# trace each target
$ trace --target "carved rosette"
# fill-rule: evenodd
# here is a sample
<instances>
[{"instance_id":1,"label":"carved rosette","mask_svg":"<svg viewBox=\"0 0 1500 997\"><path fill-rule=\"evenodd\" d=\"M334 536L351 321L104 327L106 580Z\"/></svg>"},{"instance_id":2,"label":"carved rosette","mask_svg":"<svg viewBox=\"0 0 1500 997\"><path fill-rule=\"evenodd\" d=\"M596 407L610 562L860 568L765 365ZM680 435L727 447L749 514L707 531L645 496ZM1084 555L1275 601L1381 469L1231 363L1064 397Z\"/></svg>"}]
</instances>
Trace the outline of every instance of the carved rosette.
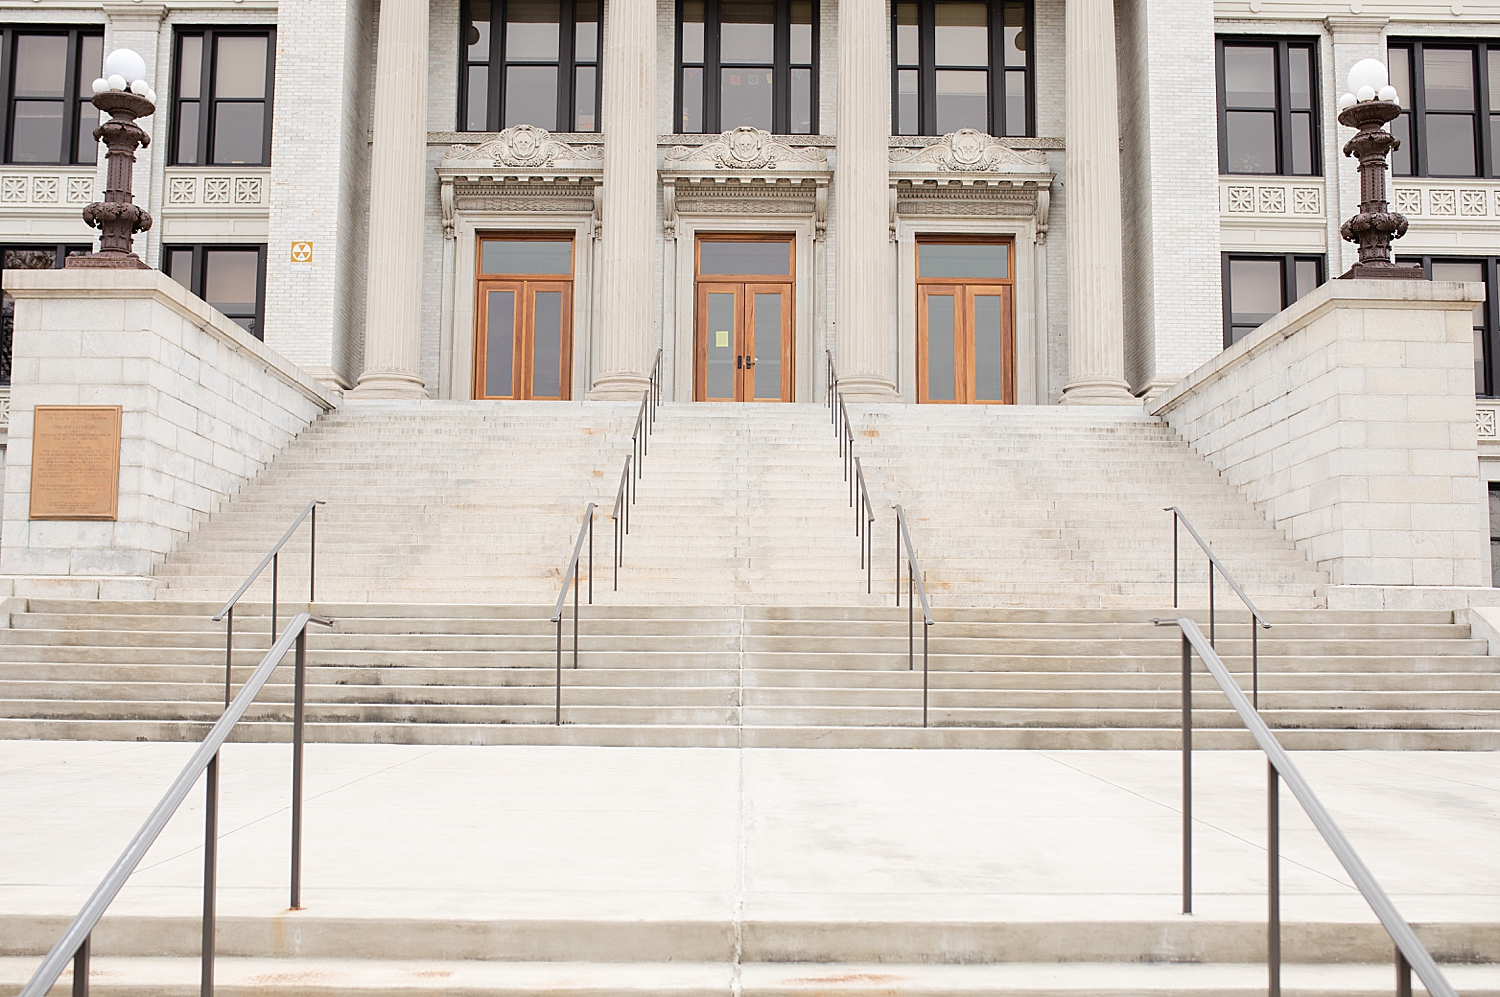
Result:
<instances>
[{"instance_id":1,"label":"carved rosette","mask_svg":"<svg viewBox=\"0 0 1500 997\"><path fill-rule=\"evenodd\" d=\"M716 139L696 147L676 146L665 156L667 169L770 170L786 168L805 170L827 170L827 151L818 147L794 147L780 142L769 132L747 126L742 126L723 133Z\"/></svg>"}]
</instances>

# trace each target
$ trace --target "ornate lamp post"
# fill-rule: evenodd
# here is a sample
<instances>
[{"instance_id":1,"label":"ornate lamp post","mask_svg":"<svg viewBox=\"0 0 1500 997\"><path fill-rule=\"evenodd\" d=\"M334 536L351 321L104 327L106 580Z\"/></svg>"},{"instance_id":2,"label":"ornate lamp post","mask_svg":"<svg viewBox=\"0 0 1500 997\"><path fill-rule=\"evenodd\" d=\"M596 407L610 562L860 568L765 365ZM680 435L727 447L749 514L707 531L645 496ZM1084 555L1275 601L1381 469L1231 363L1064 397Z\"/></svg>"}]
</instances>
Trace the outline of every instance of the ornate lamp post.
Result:
<instances>
[{"instance_id":1,"label":"ornate lamp post","mask_svg":"<svg viewBox=\"0 0 1500 997\"><path fill-rule=\"evenodd\" d=\"M1339 279L1367 279L1371 278L1423 280L1422 266L1397 264L1392 258L1391 241L1405 234L1409 223L1404 216L1389 209L1386 188L1387 154L1399 145L1399 140L1384 127L1401 113L1395 88L1389 85L1386 67L1376 59L1366 59L1355 64L1349 75L1350 93L1344 94L1338 101L1340 123L1359 130L1342 149L1347 157L1357 157L1360 180L1360 211L1342 224L1341 233L1345 240L1359 244L1358 262Z\"/></svg>"},{"instance_id":2,"label":"ornate lamp post","mask_svg":"<svg viewBox=\"0 0 1500 997\"><path fill-rule=\"evenodd\" d=\"M150 269L132 250L134 234L151 229L151 214L133 203L133 173L136 149L150 145L150 136L135 122L154 113L156 95L144 80L145 64L139 55L127 48L112 52L104 66L105 76L94 81L92 104L111 116L94 130L93 137L106 143L107 178L104 202L90 203L83 211L84 221L91 227L101 229L100 252L68 257L64 266L72 268Z\"/></svg>"}]
</instances>

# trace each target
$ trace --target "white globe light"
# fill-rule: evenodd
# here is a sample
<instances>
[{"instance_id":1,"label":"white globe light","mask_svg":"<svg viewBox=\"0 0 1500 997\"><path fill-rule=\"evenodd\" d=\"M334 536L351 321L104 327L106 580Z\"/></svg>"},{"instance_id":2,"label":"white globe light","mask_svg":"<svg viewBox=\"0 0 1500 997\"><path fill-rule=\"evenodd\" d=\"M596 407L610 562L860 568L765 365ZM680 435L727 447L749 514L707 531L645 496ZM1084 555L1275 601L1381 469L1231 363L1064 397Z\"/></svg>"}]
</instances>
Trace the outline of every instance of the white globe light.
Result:
<instances>
[{"instance_id":1,"label":"white globe light","mask_svg":"<svg viewBox=\"0 0 1500 997\"><path fill-rule=\"evenodd\" d=\"M1398 91L1392 86L1387 85L1379 90L1377 95L1380 100L1393 103L1398 101Z\"/></svg>"},{"instance_id":2,"label":"white globe light","mask_svg":"<svg viewBox=\"0 0 1500 997\"><path fill-rule=\"evenodd\" d=\"M126 82L122 76L117 74L109 76L108 80L109 88L114 91L122 91L126 89Z\"/></svg>"},{"instance_id":3,"label":"white globe light","mask_svg":"<svg viewBox=\"0 0 1500 997\"><path fill-rule=\"evenodd\" d=\"M1356 93L1356 96L1360 102L1374 101L1377 92L1370 86L1366 85L1359 88Z\"/></svg>"},{"instance_id":4,"label":"white globe light","mask_svg":"<svg viewBox=\"0 0 1500 997\"><path fill-rule=\"evenodd\" d=\"M109 76L120 76L128 82L144 79L146 72L146 65L144 59L131 49L118 49L110 54L105 61L104 68L105 74Z\"/></svg>"},{"instance_id":5,"label":"white globe light","mask_svg":"<svg viewBox=\"0 0 1500 997\"><path fill-rule=\"evenodd\" d=\"M108 80L102 77L95 79L92 83L92 92L96 94L109 90L110 85Z\"/></svg>"},{"instance_id":6,"label":"white globe light","mask_svg":"<svg viewBox=\"0 0 1500 997\"><path fill-rule=\"evenodd\" d=\"M1337 107L1340 112L1358 102L1354 94L1346 93L1339 97L1337 103Z\"/></svg>"},{"instance_id":7,"label":"white globe light","mask_svg":"<svg viewBox=\"0 0 1500 997\"><path fill-rule=\"evenodd\" d=\"M1364 59L1356 63L1351 69L1348 77L1349 89L1358 95L1361 90L1367 87L1374 93L1389 84L1389 78L1386 66L1377 59ZM1360 97L1361 100L1374 98Z\"/></svg>"}]
</instances>

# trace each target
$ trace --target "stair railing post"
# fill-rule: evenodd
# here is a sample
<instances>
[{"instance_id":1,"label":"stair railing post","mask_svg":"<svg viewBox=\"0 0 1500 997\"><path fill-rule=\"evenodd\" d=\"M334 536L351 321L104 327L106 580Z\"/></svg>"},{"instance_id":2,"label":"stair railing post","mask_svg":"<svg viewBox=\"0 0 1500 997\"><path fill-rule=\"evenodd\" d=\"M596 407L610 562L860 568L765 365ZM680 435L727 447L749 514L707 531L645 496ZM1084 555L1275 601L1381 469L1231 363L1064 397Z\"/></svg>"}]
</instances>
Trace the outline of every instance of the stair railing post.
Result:
<instances>
[{"instance_id":1,"label":"stair railing post","mask_svg":"<svg viewBox=\"0 0 1500 997\"><path fill-rule=\"evenodd\" d=\"M1181 709L1182 755L1182 905L1184 914L1192 914L1192 757L1191 646L1185 633L1181 644L1182 705Z\"/></svg>"},{"instance_id":2,"label":"stair railing post","mask_svg":"<svg viewBox=\"0 0 1500 997\"><path fill-rule=\"evenodd\" d=\"M1279 775L1273 763L1268 761L1268 947L1268 997L1281 997L1281 931L1280 898L1279 823Z\"/></svg>"},{"instance_id":3,"label":"stair railing post","mask_svg":"<svg viewBox=\"0 0 1500 997\"><path fill-rule=\"evenodd\" d=\"M218 803L219 799L219 755L217 751L207 766L205 782L205 831L200 997L212 997L214 990L214 965L216 938L216 895Z\"/></svg>"},{"instance_id":4,"label":"stair railing post","mask_svg":"<svg viewBox=\"0 0 1500 997\"><path fill-rule=\"evenodd\" d=\"M88 997L89 989L91 933L83 941L75 952L73 966L72 997Z\"/></svg>"},{"instance_id":5,"label":"stair railing post","mask_svg":"<svg viewBox=\"0 0 1500 997\"><path fill-rule=\"evenodd\" d=\"M301 886L305 724L306 676L306 653L307 633L305 625L296 638L294 666L294 692L291 829L290 909L302 909L300 901Z\"/></svg>"}]
</instances>

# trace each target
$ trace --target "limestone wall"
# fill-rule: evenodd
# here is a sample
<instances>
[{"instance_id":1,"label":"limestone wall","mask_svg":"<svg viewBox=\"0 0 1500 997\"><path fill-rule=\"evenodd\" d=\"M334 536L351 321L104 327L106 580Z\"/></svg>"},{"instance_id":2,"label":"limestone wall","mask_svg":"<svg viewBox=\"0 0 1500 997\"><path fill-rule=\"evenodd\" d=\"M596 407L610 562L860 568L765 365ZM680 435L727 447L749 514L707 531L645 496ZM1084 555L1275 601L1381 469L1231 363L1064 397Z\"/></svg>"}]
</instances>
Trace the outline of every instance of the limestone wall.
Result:
<instances>
[{"instance_id":1,"label":"limestone wall","mask_svg":"<svg viewBox=\"0 0 1500 997\"><path fill-rule=\"evenodd\" d=\"M1152 408L1257 504L1339 586L1479 586L1489 584L1487 507L1478 472L1473 383L1472 308L1485 297L1481 284L1334 280L1298 302L1164 393Z\"/></svg>"},{"instance_id":2,"label":"limestone wall","mask_svg":"<svg viewBox=\"0 0 1500 997\"><path fill-rule=\"evenodd\" d=\"M261 470L301 430L336 404L323 386L158 271L4 271L4 288L16 299L11 421L0 548L0 572L15 596L133 597L149 593L152 568L199 522ZM118 522L29 521L33 417L35 405L120 405L123 409Z\"/></svg>"}]
</instances>

